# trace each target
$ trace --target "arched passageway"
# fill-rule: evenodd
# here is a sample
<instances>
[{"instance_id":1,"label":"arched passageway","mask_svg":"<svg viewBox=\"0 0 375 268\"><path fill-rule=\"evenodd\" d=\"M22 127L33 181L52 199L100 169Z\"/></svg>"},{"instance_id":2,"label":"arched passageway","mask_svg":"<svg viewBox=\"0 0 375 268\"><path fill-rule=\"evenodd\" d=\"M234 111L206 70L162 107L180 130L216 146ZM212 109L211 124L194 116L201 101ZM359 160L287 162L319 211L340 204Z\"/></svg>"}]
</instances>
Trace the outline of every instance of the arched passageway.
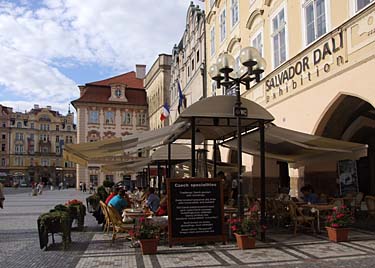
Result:
<instances>
[{"instance_id":1,"label":"arched passageway","mask_svg":"<svg viewBox=\"0 0 375 268\"><path fill-rule=\"evenodd\" d=\"M359 190L367 194L375 194L375 108L368 102L358 97L342 94L334 102L327 110L321 119L314 134L325 137L360 143L368 145L368 150L367 157L362 158L357 161L357 165L359 184Z\"/></svg>"}]
</instances>

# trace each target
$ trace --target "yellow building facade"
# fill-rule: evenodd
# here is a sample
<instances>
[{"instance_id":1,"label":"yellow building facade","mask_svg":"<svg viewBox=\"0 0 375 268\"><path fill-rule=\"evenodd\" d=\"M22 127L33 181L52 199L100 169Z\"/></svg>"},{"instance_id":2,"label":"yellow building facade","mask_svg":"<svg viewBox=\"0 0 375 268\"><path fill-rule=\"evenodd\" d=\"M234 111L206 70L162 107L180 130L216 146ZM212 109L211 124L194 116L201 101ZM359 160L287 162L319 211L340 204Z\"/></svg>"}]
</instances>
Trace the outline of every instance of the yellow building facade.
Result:
<instances>
[{"instance_id":1,"label":"yellow building facade","mask_svg":"<svg viewBox=\"0 0 375 268\"><path fill-rule=\"evenodd\" d=\"M367 155L356 161L360 191L375 194L375 92L374 88L375 80L373 73L375 65L375 1L349 0L338 1L332 0L295 0L291 1L279 0L254 0L250 1L222 0L220 1L206 1L207 41L207 66L214 64L219 54L227 50L237 59L241 48L248 46L256 47L267 62L267 67L260 83L253 85L249 91L241 89L242 96L261 104L275 117L274 123L279 126L303 132L341 140L356 142L369 145ZM288 168L294 195L298 195L300 185L308 183L323 192L330 194L337 190L338 176L337 161L325 161L321 163L311 163L307 159L305 165L296 169ZM257 159L246 156L244 160L250 177L255 178L259 176ZM280 163L268 159L267 164L267 178L276 178L280 176ZM216 88L211 80L212 94L233 94ZM231 160L231 152L227 152L227 160Z\"/></svg>"},{"instance_id":2,"label":"yellow building facade","mask_svg":"<svg viewBox=\"0 0 375 268\"><path fill-rule=\"evenodd\" d=\"M144 81L144 87L147 93L148 110L149 126L151 131L158 128L164 127L169 125L169 117L162 121L160 118L162 112L162 108L164 104L169 105L169 89L171 78L171 55L164 54L160 54L146 75Z\"/></svg>"}]
</instances>

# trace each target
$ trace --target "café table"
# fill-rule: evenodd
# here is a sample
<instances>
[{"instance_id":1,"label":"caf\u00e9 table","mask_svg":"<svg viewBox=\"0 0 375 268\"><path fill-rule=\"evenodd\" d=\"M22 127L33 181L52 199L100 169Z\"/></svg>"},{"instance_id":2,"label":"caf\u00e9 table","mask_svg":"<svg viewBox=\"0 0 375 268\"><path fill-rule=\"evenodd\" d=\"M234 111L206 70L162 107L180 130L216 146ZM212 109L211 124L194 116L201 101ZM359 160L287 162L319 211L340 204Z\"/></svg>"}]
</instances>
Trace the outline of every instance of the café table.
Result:
<instances>
[{"instance_id":1,"label":"caf\u00e9 table","mask_svg":"<svg viewBox=\"0 0 375 268\"><path fill-rule=\"evenodd\" d=\"M127 208L128 209L124 209L122 214L123 220L125 223L128 219L129 218L134 219L137 221L139 218L151 216L152 214L152 212L148 210L146 211L145 211L141 209L137 209Z\"/></svg>"},{"instance_id":2,"label":"caf\u00e9 table","mask_svg":"<svg viewBox=\"0 0 375 268\"><path fill-rule=\"evenodd\" d=\"M317 225L317 230L319 234L321 232L320 227L320 216L321 212L333 210L332 209L336 206L332 204L324 204L320 203L318 204L303 204L298 207L304 208L311 209L309 210L313 213L316 213Z\"/></svg>"}]
</instances>

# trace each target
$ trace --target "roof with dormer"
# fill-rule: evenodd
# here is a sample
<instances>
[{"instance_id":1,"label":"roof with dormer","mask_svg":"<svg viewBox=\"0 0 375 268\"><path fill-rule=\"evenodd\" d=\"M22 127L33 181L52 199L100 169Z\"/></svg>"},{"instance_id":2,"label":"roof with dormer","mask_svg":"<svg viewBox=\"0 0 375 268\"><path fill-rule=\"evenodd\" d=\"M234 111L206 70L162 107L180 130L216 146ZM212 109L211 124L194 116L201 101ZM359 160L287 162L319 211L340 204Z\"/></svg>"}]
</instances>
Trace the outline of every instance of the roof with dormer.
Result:
<instances>
[{"instance_id":1,"label":"roof with dormer","mask_svg":"<svg viewBox=\"0 0 375 268\"><path fill-rule=\"evenodd\" d=\"M132 71L127 73L116 76L106 79L98 81L87 83L83 86L80 86L81 92L81 97L71 102L75 107L77 103L89 103L112 104L118 104L141 105L147 105L147 101L146 92L143 86L143 79L136 78L136 72ZM111 96L111 85L115 85L118 84L126 84L125 95L128 102L111 101L109 100Z\"/></svg>"}]
</instances>

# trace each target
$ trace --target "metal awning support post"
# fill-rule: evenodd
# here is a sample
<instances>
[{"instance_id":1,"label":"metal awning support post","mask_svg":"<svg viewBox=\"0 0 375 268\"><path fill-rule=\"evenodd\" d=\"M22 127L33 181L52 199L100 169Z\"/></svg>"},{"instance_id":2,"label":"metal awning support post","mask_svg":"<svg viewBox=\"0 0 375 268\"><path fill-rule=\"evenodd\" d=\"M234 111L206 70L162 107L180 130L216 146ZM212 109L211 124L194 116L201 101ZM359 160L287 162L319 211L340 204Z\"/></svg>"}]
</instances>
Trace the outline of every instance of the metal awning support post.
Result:
<instances>
[{"instance_id":1,"label":"metal awning support post","mask_svg":"<svg viewBox=\"0 0 375 268\"><path fill-rule=\"evenodd\" d=\"M260 179L261 193L260 191L261 197L261 213L260 217L261 231L261 239L264 243L266 239L264 227L266 223L265 216L266 197L265 180L265 132L264 121L261 120L259 123L260 133Z\"/></svg>"},{"instance_id":2,"label":"metal awning support post","mask_svg":"<svg viewBox=\"0 0 375 268\"><path fill-rule=\"evenodd\" d=\"M213 142L213 159L214 157L213 162L213 177L216 178L217 176L217 142L215 139Z\"/></svg>"},{"instance_id":3,"label":"metal awning support post","mask_svg":"<svg viewBox=\"0 0 375 268\"><path fill-rule=\"evenodd\" d=\"M147 170L147 178L146 176L147 180L146 187L150 185L151 179L151 173L150 166L148 163Z\"/></svg>"},{"instance_id":4,"label":"metal awning support post","mask_svg":"<svg viewBox=\"0 0 375 268\"><path fill-rule=\"evenodd\" d=\"M171 178L171 170L172 166L171 157L171 143L168 143L168 161L167 178Z\"/></svg>"},{"instance_id":5,"label":"metal awning support post","mask_svg":"<svg viewBox=\"0 0 375 268\"><path fill-rule=\"evenodd\" d=\"M191 176L194 177L196 176L196 167L195 150L195 134L196 130L195 125L195 118L193 117L190 119L192 120L191 125L192 136L191 137Z\"/></svg>"},{"instance_id":6,"label":"metal awning support post","mask_svg":"<svg viewBox=\"0 0 375 268\"><path fill-rule=\"evenodd\" d=\"M157 170L158 186L158 194L160 198L161 196L161 176L162 178L161 166L160 161L157 161Z\"/></svg>"}]
</instances>

